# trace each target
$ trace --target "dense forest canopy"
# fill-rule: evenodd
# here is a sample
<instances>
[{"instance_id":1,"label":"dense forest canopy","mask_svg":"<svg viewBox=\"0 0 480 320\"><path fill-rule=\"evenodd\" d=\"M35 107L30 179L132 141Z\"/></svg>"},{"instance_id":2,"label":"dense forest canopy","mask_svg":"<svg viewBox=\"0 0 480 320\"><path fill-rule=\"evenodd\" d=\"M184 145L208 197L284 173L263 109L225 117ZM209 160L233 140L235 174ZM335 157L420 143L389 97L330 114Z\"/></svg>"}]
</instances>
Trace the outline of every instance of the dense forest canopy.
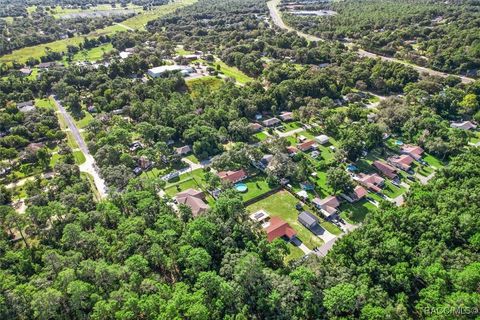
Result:
<instances>
[{"instance_id":1,"label":"dense forest canopy","mask_svg":"<svg viewBox=\"0 0 480 320\"><path fill-rule=\"evenodd\" d=\"M238 319L476 319L480 304L480 132L451 126L455 123L480 123L480 80L465 83L457 76L438 77L419 72L410 65L359 56L340 41L309 42L295 32L280 30L271 23L266 2L255 0L201 0L150 22L140 31L130 30L83 41L64 52L49 51L41 60L59 62L40 71L34 58L27 63L37 74L25 76L19 69L24 65L1 66L0 88L0 319ZM332 40L350 37L366 48L376 40L369 24L375 22L375 34L404 34L406 29L428 29L427 20L440 13L449 19L445 31L435 24L428 38L444 44L447 37L460 41L454 30L454 15L464 24L474 3L443 4L435 1L349 1L327 3L307 0L294 2L308 10L335 9L337 28L323 29L324 18L309 20L283 13L287 23ZM270 242L261 226L251 219L252 206L277 195L290 197L290 203L272 200L271 214L289 207L296 223L301 209L310 210L329 234L337 231L335 244L322 255L313 250L307 254L280 237ZM373 173L372 159L388 159L406 145L413 145L425 155L415 163L414 174L400 169L398 186L384 176L385 189L401 190L402 204L381 192L367 192L362 220L355 220L344 195L359 185L350 169ZM313 200L297 197L311 183L314 195L342 198L340 222L326 219L313 209ZM231 181L221 181L219 171L245 170L257 180L247 186L267 191L248 201ZM205 191L208 208L199 215L173 197L193 187ZM330 139L329 145L318 146L317 156L297 149L300 140L320 139L320 133ZM72 61L76 52L94 50L106 44L112 48L95 61ZM196 69L194 77L170 70L155 78L148 69L167 66ZM294 118L278 127L254 131L265 120L288 115ZM84 169L91 162L109 193L103 199L91 172ZM24 18L25 25L13 23L19 33L35 30L32 18ZM50 19L41 8L31 15L47 25ZM22 11L38 1L8 2ZM457 49L470 51L473 34ZM51 5L80 5L73 1L42 2ZM88 19L70 22L74 26L96 24ZM90 157L87 162L77 139L82 139ZM262 170L259 163L269 155L271 164ZM418 26L408 26L412 19L422 21ZM25 168L33 168L37 174L28 176ZM373 12L353 14L354 8ZM106 19L92 29L113 22ZM191 150L185 154L178 153L185 146ZM75 137L71 128L77 128L80 138ZM292 258L294 248L302 254ZM465 63L473 63L474 54Z\"/></svg>"},{"instance_id":2,"label":"dense forest canopy","mask_svg":"<svg viewBox=\"0 0 480 320\"><path fill-rule=\"evenodd\" d=\"M286 6L284 11L286 22L308 33L314 34L327 39L351 39L366 49L378 53L411 61L417 64L432 67L442 71L469 74L475 76L480 65L478 24L480 20L480 8L477 2L471 1L450 2L438 1L423 1L356 0L352 1L316 2L310 2L302 8L313 10L327 9L335 11L336 15L316 17L292 15ZM288 4L292 1L283 1Z\"/></svg>"}]
</instances>

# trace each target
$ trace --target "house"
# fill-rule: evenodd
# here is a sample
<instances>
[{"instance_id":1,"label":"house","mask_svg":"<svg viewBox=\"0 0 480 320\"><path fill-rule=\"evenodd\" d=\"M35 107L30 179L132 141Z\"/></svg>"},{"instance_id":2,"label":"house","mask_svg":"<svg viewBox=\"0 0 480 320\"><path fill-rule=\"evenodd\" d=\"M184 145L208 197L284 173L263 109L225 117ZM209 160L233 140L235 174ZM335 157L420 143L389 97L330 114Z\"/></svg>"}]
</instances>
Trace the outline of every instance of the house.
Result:
<instances>
[{"instance_id":1,"label":"house","mask_svg":"<svg viewBox=\"0 0 480 320\"><path fill-rule=\"evenodd\" d=\"M254 132L260 132L263 128L263 126L257 123L250 123L250 129Z\"/></svg>"},{"instance_id":2,"label":"house","mask_svg":"<svg viewBox=\"0 0 480 320\"><path fill-rule=\"evenodd\" d=\"M416 160L407 154L402 154L404 155L390 157L388 160L389 163L398 168L405 171L409 171L411 168L412 163Z\"/></svg>"},{"instance_id":3,"label":"house","mask_svg":"<svg viewBox=\"0 0 480 320\"><path fill-rule=\"evenodd\" d=\"M296 147L292 146L288 146L286 149L287 153L291 156L292 156L296 155L299 151Z\"/></svg>"},{"instance_id":4,"label":"house","mask_svg":"<svg viewBox=\"0 0 480 320\"><path fill-rule=\"evenodd\" d=\"M129 57L129 56L133 54L132 52L125 51L121 51L119 54L120 58L125 59Z\"/></svg>"},{"instance_id":5,"label":"house","mask_svg":"<svg viewBox=\"0 0 480 320\"><path fill-rule=\"evenodd\" d=\"M397 173L396 175L397 170L396 169L385 162L383 161L377 160L373 162L373 166L381 173L385 176L391 179L393 179L397 177Z\"/></svg>"},{"instance_id":6,"label":"house","mask_svg":"<svg viewBox=\"0 0 480 320\"><path fill-rule=\"evenodd\" d=\"M267 154L262 157L262 158L257 164L259 168L263 170L263 169L267 168L269 164L273 157L273 155L269 154Z\"/></svg>"},{"instance_id":7,"label":"house","mask_svg":"<svg viewBox=\"0 0 480 320\"><path fill-rule=\"evenodd\" d=\"M222 171L217 174L219 176L222 181L227 182L236 183L245 180L248 176L246 172L242 169L235 171Z\"/></svg>"},{"instance_id":8,"label":"house","mask_svg":"<svg viewBox=\"0 0 480 320\"><path fill-rule=\"evenodd\" d=\"M20 112L25 113L33 111L36 109L35 106L35 104L33 100L29 100L31 101L20 102L22 103L17 103L17 108Z\"/></svg>"},{"instance_id":9,"label":"house","mask_svg":"<svg viewBox=\"0 0 480 320\"><path fill-rule=\"evenodd\" d=\"M26 150L27 149L32 152L37 152L37 151L45 146L43 143L39 142L40 143L31 143L26 146Z\"/></svg>"},{"instance_id":10,"label":"house","mask_svg":"<svg viewBox=\"0 0 480 320\"><path fill-rule=\"evenodd\" d=\"M207 211L210 207L204 202L205 196L203 192L195 189L188 189L184 191L177 194L174 199L177 204L183 204L191 208L192 214L195 217Z\"/></svg>"},{"instance_id":11,"label":"house","mask_svg":"<svg viewBox=\"0 0 480 320\"><path fill-rule=\"evenodd\" d=\"M304 200L307 200L308 199L308 195L307 191L303 190L301 190L297 192L296 195L300 198ZM287 187L288 189L288 184Z\"/></svg>"},{"instance_id":12,"label":"house","mask_svg":"<svg viewBox=\"0 0 480 320\"><path fill-rule=\"evenodd\" d=\"M407 144L402 146L400 152L403 154L409 155L410 156L416 160L422 159L421 158L424 151L421 147Z\"/></svg>"},{"instance_id":13,"label":"house","mask_svg":"<svg viewBox=\"0 0 480 320\"><path fill-rule=\"evenodd\" d=\"M143 156L141 156L138 161L139 166L142 170L146 170L150 168L153 164L147 157Z\"/></svg>"},{"instance_id":14,"label":"house","mask_svg":"<svg viewBox=\"0 0 480 320\"><path fill-rule=\"evenodd\" d=\"M293 112L282 112L279 116L282 121L289 121L293 120Z\"/></svg>"},{"instance_id":15,"label":"house","mask_svg":"<svg viewBox=\"0 0 480 320\"><path fill-rule=\"evenodd\" d=\"M337 213L337 209L340 205L340 204L336 196L331 196L324 199L319 199L321 198L316 197L312 202L322 213L326 218L328 218L336 214Z\"/></svg>"},{"instance_id":16,"label":"house","mask_svg":"<svg viewBox=\"0 0 480 320\"><path fill-rule=\"evenodd\" d=\"M320 135L315 137L315 141L316 141L321 145L323 145L329 142L329 137L326 135Z\"/></svg>"},{"instance_id":17,"label":"house","mask_svg":"<svg viewBox=\"0 0 480 320\"><path fill-rule=\"evenodd\" d=\"M260 113L257 113L255 116L255 120L260 121L263 117L264 116Z\"/></svg>"},{"instance_id":18,"label":"house","mask_svg":"<svg viewBox=\"0 0 480 320\"><path fill-rule=\"evenodd\" d=\"M381 192L381 189L384 185L385 180L377 174L376 173L367 175L367 174L360 173L357 178L356 180L363 186L368 189L374 192Z\"/></svg>"},{"instance_id":19,"label":"house","mask_svg":"<svg viewBox=\"0 0 480 320\"><path fill-rule=\"evenodd\" d=\"M302 151L305 152L316 148L316 142L313 140L309 140L307 141L306 141L297 145L297 148Z\"/></svg>"},{"instance_id":20,"label":"house","mask_svg":"<svg viewBox=\"0 0 480 320\"><path fill-rule=\"evenodd\" d=\"M143 146L139 141L134 141L131 145L130 143L129 149L132 153L133 152L144 147Z\"/></svg>"},{"instance_id":21,"label":"house","mask_svg":"<svg viewBox=\"0 0 480 320\"><path fill-rule=\"evenodd\" d=\"M462 122L452 122L451 125L452 128L455 128L463 130L472 130L477 128L477 125L473 123L470 121L464 121Z\"/></svg>"},{"instance_id":22,"label":"house","mask_svg":"<svg viewBox=\"0 0 480 320\"><path fill-rule=\"evenodd\" d=\"M304 135L300 135L297 137L297 141L300 143L302 143L306 141L307 139Z\"/></svg>"},{"instance_id":23,"label":"house","mask_svg":"<svg viewBox=\"0 0 480 320\"><path fill-rule=\"evenodd\" d=\"M191 147L188 145L186 145L175 149L175 153L178 155L185 155L191 152Z\"/></svg>"},{"instance_id":24,"label":"house","mask_svg":"<svg viewBox=\"0 0 480 320\"><path fill-rule=\"evenodd\" d=\"M278 217L273 216L275 217L271 217L270 222L268 226L265 230L267 234L267 238L269 242L271 242L277 238L281 237L285 237L289 239L290 240L294 238L296 236L297 232L285 221Z\"/></svg>"},{"instance_id":25,"label":"house","mask_svg":"<svg viewBox=\"0 0 480 320\"><path fill-rule=\"evenodd\" d=\"M61 65L56 63L58 62L53 61L51 62L44 62L37 65L38 68L41 69L47 69L57 67Z\"/></svg>"},{"instance_id":26,"label":"house","mask_svg":"<svg viewBox=\"0 0 480 320\"><path fill-rule=\"evenodd\" d=\"M19 69L19 73L20 72L22 76L30 76L32 72L33 71L29 68L25 68L27 67Z\"/></svg>"},{"instance_id":27,"label":"house","mask_svg":"<svg viewBox=\"0 0 480 320\"><path fill-rule=\"evenodd\" d=\"M318 218L310 212L304 211L300 213L298 217L298 221L307 228L311 230L318 226Z\"/></svg>"},{"instance_id":28,"label":"house","mask_svg":"<svg viewBox=\"0 0 480 320\"><path fill-rule=\"evenodd\" d=\"M352 192L348 194L342 194L342 197L346 199L348 202L353 203L359 201L365 197L368 193L368 191L362 186L356 186Z\"/></svg>"},{"instance_id":29,"label":"house","mask_svg":"<svg viewBox=\"0 0 480 320\"><path fill-rule=\"evenodd\" d=\"M147 74L154 78L157 78L162 76L170 72L183 72L189 74L187 73L192 73L194 72L193 68L187 66L173 65L169 65L167 66L161 66L149 69L148 68Z\"/></svg>"},{"instance_id":30,"label":"house","mask_svg":"<svg viewBox=\"0 0 480 320\"><path fill-rule=\"evenodd\" d=\"M267 119L262 122L264 126L269 127L275 126L279 124L280 123L282 122L277 118L274 117L274 118Z\"/></svg>"}]
</instances>

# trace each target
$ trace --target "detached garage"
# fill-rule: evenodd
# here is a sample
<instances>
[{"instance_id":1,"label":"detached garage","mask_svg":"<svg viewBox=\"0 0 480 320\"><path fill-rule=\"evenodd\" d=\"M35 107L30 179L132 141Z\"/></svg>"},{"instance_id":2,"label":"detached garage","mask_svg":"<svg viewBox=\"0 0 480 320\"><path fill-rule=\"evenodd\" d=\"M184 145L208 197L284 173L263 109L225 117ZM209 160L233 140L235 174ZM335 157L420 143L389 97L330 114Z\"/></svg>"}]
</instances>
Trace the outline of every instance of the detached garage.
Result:
<instances>
[{"instance_id":1,"label":"detached garage","mask_svg":"<svg viewBox=\"0 0 480 320\"><path fill-rule=\"evenodd\" d=\"M311 229L315 228L318 224L318 218L314 215L306 211L304 211L300 213L298 217L298 221L307 228L310 229Z\"/></svg>"}]
</instances>

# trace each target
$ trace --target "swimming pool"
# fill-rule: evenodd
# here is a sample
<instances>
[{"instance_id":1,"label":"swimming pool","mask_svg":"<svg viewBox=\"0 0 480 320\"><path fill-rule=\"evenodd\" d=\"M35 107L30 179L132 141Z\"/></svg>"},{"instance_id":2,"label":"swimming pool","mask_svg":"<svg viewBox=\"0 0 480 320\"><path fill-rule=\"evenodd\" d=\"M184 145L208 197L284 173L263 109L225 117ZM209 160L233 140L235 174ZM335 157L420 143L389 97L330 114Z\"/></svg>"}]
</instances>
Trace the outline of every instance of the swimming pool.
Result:
<instances>
[{"instance_id":1,"label":"swimming pool","mask_svg":"<svg viewBox=\"0 0 480 320\"><path fill-rule=\"evenodd\" d=\"M247 191L248 189L247 185L244 183L238 183L234 185L234 187L238 192L242 192L242 193Z\"/></svg>"}]
</instances>

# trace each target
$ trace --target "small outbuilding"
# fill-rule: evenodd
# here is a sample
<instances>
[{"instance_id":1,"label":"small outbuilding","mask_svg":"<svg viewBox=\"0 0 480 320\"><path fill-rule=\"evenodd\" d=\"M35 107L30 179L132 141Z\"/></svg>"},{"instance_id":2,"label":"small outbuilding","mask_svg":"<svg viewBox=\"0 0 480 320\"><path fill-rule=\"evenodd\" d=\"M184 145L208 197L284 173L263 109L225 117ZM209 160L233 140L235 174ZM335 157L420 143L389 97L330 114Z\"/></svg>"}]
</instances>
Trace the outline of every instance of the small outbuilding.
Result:
<instances>
[{"instance_id":1,"label":"small outbuilding","mask_svg":"<svg viewBox=\"0 0 480 320\"><path fill-rule=\"evenodd\" d=\"M300 213L298 217L298 221L307 228L310 229L311 229L315 228L318 224L318 218L310 212L304 211Z\"/></svg>"}]
</instances>

